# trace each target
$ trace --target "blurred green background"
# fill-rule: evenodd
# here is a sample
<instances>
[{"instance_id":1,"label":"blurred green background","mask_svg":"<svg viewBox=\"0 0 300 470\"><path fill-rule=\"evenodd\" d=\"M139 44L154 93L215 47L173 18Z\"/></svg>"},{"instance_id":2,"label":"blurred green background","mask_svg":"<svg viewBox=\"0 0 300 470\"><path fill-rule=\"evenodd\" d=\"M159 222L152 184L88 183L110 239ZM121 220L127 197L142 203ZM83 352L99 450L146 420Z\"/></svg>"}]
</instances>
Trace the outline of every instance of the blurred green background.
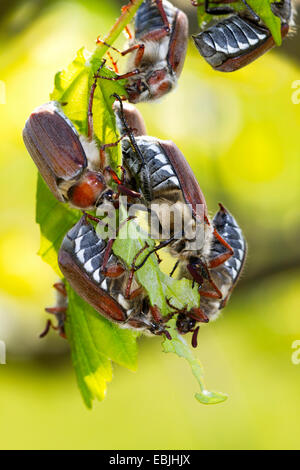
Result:
<instances>
[{"instance_id":1,"label":"blurred green background","mask_svg":"<svg viewBox=\"0 0 300 470\"><path fill-rule=\"evenodd\" d=\"M53 304L51 285L55 280L54 272L36 255L39 245L39 230L34 221L36 169L24 147L21 135L24 123L33 108L47 101L53 86L53 75L68 64L82 45L92 49L97 35L106 33L119 13L121 2L93 0L83 1L12 0L0 4L0 79L6 84L6 104L0 104L0 193L1 220L0 229L0 339L7 343L7 365L0 365L0 449L232 449L299 448L300 390L300 367L292 364L292 342L300 339L300 261L299 238L300 177L299 148L300 106L292 103L292 83L300 78L299 36L287 39L281 50L273 51L252 65L232 75L220 74L211 70L191 44L179 88L160 103L141 105L150 134L175 141L190 162L206 196L210 212L214 213L220 200L233 212L243 228L249 244L249 256L243 277L222 317L217 322L201 328L197 353L204 366L209 387L229 393L229 400L222 405L205 407L192 398L198 387L185 361L162 353L159 339L140 339L139 368L135 374L119 367L114 367L114 381L109 385L106 400L89 411L84 407L71 366L67 344L52 332L43 342L37 338L45 323L44 306ZM191 16L191 31L196 32L195 14L187 0L178 1Z\"/></svg>"}]
</instances>

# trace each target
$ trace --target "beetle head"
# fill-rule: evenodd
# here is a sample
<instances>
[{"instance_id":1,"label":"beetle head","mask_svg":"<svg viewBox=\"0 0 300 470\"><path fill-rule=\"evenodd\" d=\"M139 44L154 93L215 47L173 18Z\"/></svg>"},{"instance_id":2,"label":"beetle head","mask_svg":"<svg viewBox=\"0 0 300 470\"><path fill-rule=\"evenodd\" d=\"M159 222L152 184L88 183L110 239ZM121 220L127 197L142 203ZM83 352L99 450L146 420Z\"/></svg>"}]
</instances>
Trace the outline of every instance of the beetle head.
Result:
<instances>
[{"instance_id":1,"label":"beetle head","mask_svg":"<svg viewBox=\"0 0 300 470\"><path fill-rule=\"evenodd\" d=\"M179 313L177 317L176 324L177 329L180 334L184 334L188 333L193 330L196 324L196 320L190 317L183 313Z\"/></svg>"},{"instance_id":2,"label":"beetle head","mask_svg":"<svg viewBox=\"0 0 300 470\"><path fill-rule=\"evenodd\" d=\"M102 174L98 172L87 171L77 184L71 186L67 194L67 197L70 203L74 206L81 209L86 209L93 208L103 192L107 187L104 178Z\"/></svg>"}]
</instances>

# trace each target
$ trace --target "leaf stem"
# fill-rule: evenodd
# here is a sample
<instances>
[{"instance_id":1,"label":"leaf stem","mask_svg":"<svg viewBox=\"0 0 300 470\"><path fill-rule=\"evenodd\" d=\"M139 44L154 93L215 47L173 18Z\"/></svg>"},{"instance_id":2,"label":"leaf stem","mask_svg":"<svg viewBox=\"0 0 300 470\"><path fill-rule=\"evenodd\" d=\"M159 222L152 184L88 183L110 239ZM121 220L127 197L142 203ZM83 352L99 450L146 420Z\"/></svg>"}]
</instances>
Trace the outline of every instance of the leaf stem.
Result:
<instances>
[{"instance_id":1,"label":"leaf stem","mask_svg":"<svg viewBox=\"0 0 300 470\"><path fill-rule=\"evenodd\" d=\"M104 42L110 45L112 45L116 40L121 33L130 22L134 16L140 6L144 0L129 0L128 4L123 6L121 10L122 12L120 16L104 39ZM93 57L102 58L109 48L109 46L104 44L99 44L93 54Z\"/></svg>"}]
</instances>

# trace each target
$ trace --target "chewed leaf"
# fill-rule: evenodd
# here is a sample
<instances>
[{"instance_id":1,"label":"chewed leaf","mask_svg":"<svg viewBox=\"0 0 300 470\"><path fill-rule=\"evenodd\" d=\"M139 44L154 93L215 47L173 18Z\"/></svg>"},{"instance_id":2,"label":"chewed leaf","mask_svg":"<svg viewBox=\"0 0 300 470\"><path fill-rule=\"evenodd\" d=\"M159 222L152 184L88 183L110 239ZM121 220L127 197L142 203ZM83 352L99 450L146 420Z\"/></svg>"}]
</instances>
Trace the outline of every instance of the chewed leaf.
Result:
<instances>
[{"instance_id":1,"label":"chewed leaf","mask_svg":"<svg viewBox=\"0 0 300 470\"><path fill-rule=\"evenodd\" d=\"M111 361L135 371L137 366L137 347L136 340L137 334L129 330L122 329L104 318L100 315L89 305L84 301L68 286L68 297L69 301L66 328L67 336L71 346L72 358L76 373L78 384L84 399L88 407L91 407L92 401L95 397L100 401L104 399L107 385L112 379L112 368Z\"/></svg>"},{"instance_id":2,"label":"chewed leaf","mask_svg":"<svg viewBox=\"0 0 300 470\"><path fill-rule=\"evenodd\" d=\"M282 42L281 31L281 22L279 18L272 13L271 4L280 0L247 0L247 3L253 11L269 29L273 37L276 44L280 46ZM201 2L201 4L198 8L198 22L200 27L202 28L214 18L214 16L205 12L204 2ZM237 11L242 11L247 8L242 0L241 1L230 4L231 8ZM221 3L210 1L210 7L216 7L227 6L228 8L228 3Z\"/></svg>"},{"instance_id":3,"label":"chewed leaf","mask_svg":"<svg viewBox=\"0 0 300 470\"><path fill-rule=\"evenodd\" d=\"M228 397L226 394L219 392L211 392L207 390L204 380L203 368L199 361L194 356L190 348L182 336L177 332L175 322L174 320L169 322L170 329L169 331L172 337L171 341L165 339L163 343L163 351L167 353L171 352L176 354L180 357L184 358L189 364L191 368L192 372L196 379L200 387L200 392L195 395L196 399L203 404L216 404L224 402Z\"/></svg>"}]
</instances>

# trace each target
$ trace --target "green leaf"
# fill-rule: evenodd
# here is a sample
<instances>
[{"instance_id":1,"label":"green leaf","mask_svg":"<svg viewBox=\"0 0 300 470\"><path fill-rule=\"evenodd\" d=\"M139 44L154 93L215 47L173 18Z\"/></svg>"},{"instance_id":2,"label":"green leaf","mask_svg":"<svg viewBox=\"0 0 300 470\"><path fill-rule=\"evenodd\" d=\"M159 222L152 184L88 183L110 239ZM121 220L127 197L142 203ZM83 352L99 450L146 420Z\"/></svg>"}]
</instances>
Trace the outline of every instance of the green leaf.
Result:
<instances>
[{"instance_id":1,"label":"green leaf","mask_svg":"<svg viewBox=\"0 0 300 470\"><path fill-rule=\"evenodd\" d=\"M107 383L112 380L112 368L111 361L135 371L137 367L137 353L136 334L131 331L120 328L100 315L88 304L84 301L68 286L68 297L69 301L67 321L66 322L66 334L71 346L72 361L74 365L78 383L80 389L86 405L90 408L92 404L92 400L96 398L101 401L105 398Z\"/></svg>"},{"instance_id":2,"label":"green leaf","mask_svg":"<svg viewBox=\"0 0 300 470\"><path fill-rule=\"evenodd\" d=\"M170 329L170 333L172 337L172 341L165 339L162 344L164 353L168 353L172 352L185 359L189 364L191 368L192 372L196 379L200 387L200 393L196 393L195 397L200 403L205 404L218 404L223 402L229 397L225 394L220 392L214 392L208 391L205 385L203 374L203 369L201 363L194 357L192 352L190 348L187 344L184 338L177 332L175 320L171 320L169 323Z\"/></svg>"},{"instance_id":3,"label":"green leaf","mask_svg":"<svg viewBox=\"0 0 300 470\"><path fill-rule=\"evenodd\" d=\"M247 2L253 10L260 18L269 29L275 41L276 45L280 46L282 42L281 29L281 22L279 18L272 13L271 4L280 0L247 0ZM205 10L204 3L202 3L197 10L199 26L202 28L214 18L214 16L206 13ZM246 7L242 1L238 2L239 3L234 3L230 6L237 11L245 10ZM211 2L209 5L213 7L222 5L222 3L217 3Z\"/></svg>"}]
</instances>

